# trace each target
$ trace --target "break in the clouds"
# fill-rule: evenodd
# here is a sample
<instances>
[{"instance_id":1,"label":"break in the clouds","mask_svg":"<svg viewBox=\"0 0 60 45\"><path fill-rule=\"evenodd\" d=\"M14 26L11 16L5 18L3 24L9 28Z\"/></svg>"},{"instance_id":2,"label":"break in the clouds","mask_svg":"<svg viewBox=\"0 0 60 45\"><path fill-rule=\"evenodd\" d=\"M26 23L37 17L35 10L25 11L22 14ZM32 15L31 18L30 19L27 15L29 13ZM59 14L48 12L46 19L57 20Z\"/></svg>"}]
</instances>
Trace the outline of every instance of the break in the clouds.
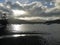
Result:
<instances>
[{"instance_id":1,"label":"break in the clouds","mask_svg":"<svg viewBox=\"0 0 60 45\"><path fill-rule=\"evenodd\" d=\"M59 15L60 15L60 3L59 0L38 0L38 1L35 0L35 1L32 1L32 2L28 3L29 2L29 0L25 1L25 3L20 3L20 1L16 1L13 3L9 1L8 1L4 4L4 3L0 3L0 11L5 12L5 13L8 13L9 15L11 15L11 16L16 16L17 18L19 18L19 19L26 19L26 20L28 19L29 20L32 19L33 16L33 19L37 19L38 20L38 18L34 18L34 17L40 17L39 19L50 20L50 19L53 20L53 19L59 19ZM50 17L54 17L52 19ZM43 1L44 3L42 3ZM47 4L49 4L48 6ZM25 18L23 18L24 16ZM28 16L29 18L27 18ZM22 1L23 2L23 0ZM50 2L48 3L48 2ZM44 1L45 1L45 2ZM44 5L45 4L45 5ZM22 17L22 18L21 17ZM42 18L41 17L42 17Z\"/></svg>"}]
</instances>

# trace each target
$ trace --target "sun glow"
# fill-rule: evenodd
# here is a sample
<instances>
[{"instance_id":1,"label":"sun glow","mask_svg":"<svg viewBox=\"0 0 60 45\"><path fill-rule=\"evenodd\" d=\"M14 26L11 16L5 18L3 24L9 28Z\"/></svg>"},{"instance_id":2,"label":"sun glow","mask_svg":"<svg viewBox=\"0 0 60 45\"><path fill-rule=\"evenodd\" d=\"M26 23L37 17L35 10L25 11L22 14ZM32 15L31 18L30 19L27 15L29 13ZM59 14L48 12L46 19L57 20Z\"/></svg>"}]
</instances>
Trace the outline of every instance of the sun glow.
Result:
<instances>
[{"instance_id":1,"label":"sun glow","mask_svg":"<svg viewBox=\"0 0 60 45\"><path fill-rule=\"evenodd\" d=\"M18 16L22 15L27 14L27 12L23 10L12 10L14 15L14 16Z\"/></svg>"}]
</instances>

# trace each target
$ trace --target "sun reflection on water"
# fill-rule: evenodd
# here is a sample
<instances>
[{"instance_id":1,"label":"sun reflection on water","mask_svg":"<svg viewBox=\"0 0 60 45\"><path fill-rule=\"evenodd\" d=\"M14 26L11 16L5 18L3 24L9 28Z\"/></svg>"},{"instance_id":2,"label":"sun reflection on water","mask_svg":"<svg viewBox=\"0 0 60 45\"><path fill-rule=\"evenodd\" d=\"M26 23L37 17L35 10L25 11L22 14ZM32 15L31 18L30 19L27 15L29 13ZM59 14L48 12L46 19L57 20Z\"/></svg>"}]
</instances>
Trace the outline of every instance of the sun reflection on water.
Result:
<instances>
[{"instance_id":1,"label":"sun reflection on water","mask_svg":"<svg viewBox=\"0 0 60 45\"><path fill-rule=\"evenodd\" d=\"M25 34L17 34L13 35L13 37L15 37L26 36Z\"/></svg>"},{"instance_id":2,"label":"sun reflection on water","mask_svg":"<svg viewBox=\"0 0 60 45\"><path fill-rule=\"evenodd\" d=\"M18 31L18 33L21 32L25 29L24 25L15 24L17 25L13 24L10 24L12 25L9 25L7 30L10 32L12 32L17 33Z\"/></svg>"}]
</instances>

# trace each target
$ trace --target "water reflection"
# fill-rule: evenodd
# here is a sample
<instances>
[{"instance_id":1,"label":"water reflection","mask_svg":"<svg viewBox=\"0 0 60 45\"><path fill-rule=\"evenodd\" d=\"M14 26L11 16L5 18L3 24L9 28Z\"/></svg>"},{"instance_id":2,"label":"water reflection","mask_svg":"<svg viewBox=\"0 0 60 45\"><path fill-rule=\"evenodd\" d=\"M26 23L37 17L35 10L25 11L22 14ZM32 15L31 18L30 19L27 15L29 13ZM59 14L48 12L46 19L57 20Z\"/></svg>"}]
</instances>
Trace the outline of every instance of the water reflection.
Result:
<instances>
[{"instance_id":1,"label":"water reflection","mask_svg":"<svg viewBox=\"0 0 60 45\"><path fill-rule=\"evenodd\" d=\"M27 35L23 34L19 35L21 34L16 34L12 36L15 37L25 36Z\"/></svg>"},{"instance_id":2,"label":"water reflection","mask_svg":"<svg viewBox=\"0 0 60 45\"><path fill-rule=\"evenodd\" d=\"M39 33L42 32L46 32L42 30L46 30L47 29L46 25L42 26L44 25L37 24L31 25L33 24L9 24L11 25L7 25L7 31L12 33L16 33L27 32L34 32L32 33L36 32ZM44 28L41 28L42 27Z\"/></svg>"},{"instance_id":3,"label":"water reflection","mask_svg":"<svg viewBox=\"0 0 60 45\"><path fill-rule=\"evenodd\" d=\"M17 33L18 31L18 33L23 32L39 32L37 33L41 32L39 33L43 32L47 32L46 33L48 32L49 33L53 33L57 32L55 33L60 32L59 28L60 30L60 24L54 24L50 25L42 24L10 24L12 25L7 25L7 29L8 31ZM12 29L12 27L13 27L13 28Z\"/></svg>"},{"instance_id":4,"label":"water reflection","mask_svg":"<svg viewBox=\"0 0 60 45\"><path fill-rule=\"evenodd\" d=\"M11 34L11 33L30 33L31 34L31 33L49 34L47 33L47 29L46 29L47 27L45 25L44 26L39 24L34 24L33 26L32 24L6 24L6 25L2 25L3 27L0 28L0 33L2 36L3 34L5 35L5 34ZM43 27L42 29L41 27ZM44 31L44 29L46 30ZM6 33L4 34L4 33Z\"/></svg>"},{"instance_id":5,"label":"water reflection","mask_svg":"<svg viewBox=\"0 0 60 45\"><path fill-rule=\"evenodd\" d=\"M22 31L24 31L25 28L24 25L15 24L11 24L7 26L7 29L8 31L17 33L18 31L18 33Z\"/></svg>"},{"instance_id":6,"label":"water reflection","mask_svg":"<svg viewBox=\"0 0 60 45\"><path fill-rule=\"evenodd\" d=\"M14 34L10 35L4 35L0 36L0 39L7 38L13 38L18 37L22 37L26 36L26 34ZM31 35L29 35L29 36L30 36ZM27 36L28 36L28 35L27 35Z\"/></svg>"},{"instance_id":7,"label":"water reflection","mask_svg":"<svg viewBox=\"0 0 60 45\"><path fill-rule=\"evenodd\" d=\"M2 37L0 37L0 39L6 38L6 39L4 39L6 41L6 44L8 40L10 39L11 36L11 40L13 40L14 41L16 37L16 40L18 39L19 41L18 42L21 41L19 40L20 38L17 38L17 37L21 37L22 40L24 38L25 39L25 36L28 36L30 38L29 36L33 36L31 39L34 37L35 38L34 36L43 36L45 39L49 39L49 40L51 43L54 42L55 45L55 43L54 40L59 40L60 43L60 37L59 34L60 34L60 24L45 25L45 24L6 24L6 25L0 25L1 27L0 27L0 36L2 36ZM35 32L41 33L42 32L43 33L44 32L44 35L41 35L41 34L34 34L34 35L31 34L24 34L22 35L22 34L20 34L21 32L33 32L34 33ZM53 33L51 35L45 35L48 32L48 33ZM11 34L10 36L9 32L14 34ZM39 39L36 39L36 40L39 40L41 38L39 37ZM28 38L26 37L27 40ZM8 37L9 39L7 39ZM23 36L21 37L21 36ZM13 37L13 39L12 38ZM24 37L22 38L22 37ZM7 39L7 41L6 40ZM31 40L31 41L33 41ZM11 42L11 41L9 43ZM6 34L6 35L5 34ZM6 37L7 37L7 38ZM30 39L29 39L30 40ZM43 40L42 40L43 41ZM4 42L4 41L3 41ZM17 42L17 41L16 41ZM23 42L23 41L22 41ZM11 43L12 44L12 43ZM13 44L14 44L14 43ZM17 43L18 44L18 43ZM8 44L9 45L9 44ZM52 45L52 44L51 45Z\"/></svg>"},{"instance_id":8,"label":"water reflection","mask_svg":"<svg viewBox=\"0 0 60 45\"><path fill-rule=\"evenodd\" d=\"M14 37L13 39L12 36L6 35L8 36L6 36L0 40L2 42L0 44L2 45L6 44L4 45L48 45L48 44L47 40L42 37L36 36L23 36L16 38ZM16 36L16 35L15 34L15 36ZM19 36L19 35L18 34L18 36Z\"/></svg>"},{"instance_id":9,"label":"water reflection","mask_svg":"<svg viewBox=\"0 0 60 45\"><path fill-rule=\"evenodd\" d=\"M21 30L22 26L20 25L11 25L11 28L9 30L13 29L12 30L12 32L20 32L22 29ZM23 28L24 28L24 27L23 26Z\"/></svg>"}]
</instances>

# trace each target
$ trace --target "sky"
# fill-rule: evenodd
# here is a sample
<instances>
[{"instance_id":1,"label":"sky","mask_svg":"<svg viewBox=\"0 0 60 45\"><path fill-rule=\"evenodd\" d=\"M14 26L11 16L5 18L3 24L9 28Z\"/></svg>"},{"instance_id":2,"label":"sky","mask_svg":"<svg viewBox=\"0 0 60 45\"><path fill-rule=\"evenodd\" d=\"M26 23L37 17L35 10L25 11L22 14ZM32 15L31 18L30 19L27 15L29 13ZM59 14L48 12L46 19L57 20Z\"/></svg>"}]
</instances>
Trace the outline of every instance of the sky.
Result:
<instances>
[{"instance_id":1,"label":"sky","mask_svg":"<svg viewBox=\"0 0 60 45\"><path fill-rule=\"evenodd\" d=\"M13 2L18 1L22 3L30 3L35 1L39 1L43 3L43 4L48 6L48 7L52 7L52 5L50 5L51 0L47 1L48 0L14 0L10 1L12 0L6 0L9 1ZM5 2L5 0L0 0L0 2ZM46 4L45 3L45 2L49 2Z\"/></svg>"},{"instance_id":2,"label":"sky","mask_svg":"<svg viewBox=\"0 0 60 45\"><path fill-rule=\"evenodd\" d=\"M0 2L4 2L6 0L0 0Z\"/></svg>"},{"instance_id":3,"label":"sky","mask_svg":"<svg viewBox=\"0 0 60 45\"><path fill-rule=\"evenodd\" d=\"M19 1L21 3L31 3L35 1L42 2L42 4L50 8L54 6L53 3L49 3L52 1L50 0L0 0L1 3L2 1L2 3L6 1L10 1L14 3L14 2Z\"/></svg>"},{"instance_id":4,"label":"sky","mask_svg":"<svg viewBox=\"0 0 60 45\"><path fill-rule=\"evenodd\" d=\"M38 20L38 19L44 19L44 20L53 20L53 19L59 19L60 17L59 16L60 16L60 6L59 6L59 3L60 3L59 0L56 0L54 3L53 0L8 0L8 1L6 0L6 4L3 4L5 0L0 0L0 2L2 2L2 4L0 4L0 11L2 11L2 12L7 12L9 15L12 15L15 16L15 18L18 18L18 19L26 19L26 20L30 20L31 19L31 20L37 19ZM29 18L27 18L28 16ZM23 17L25 17L23 18ZM39 17L41 17L39 18ZM57 16L58 16L58 17ZM22 18L21 18L22 17ZM33 17L33 18L32 17ZM36 18L35 18L36 17ZM48 17L48 18L47 18ZM51 18L52 17L52 18Z\"/></svg>"}]
</instances>

